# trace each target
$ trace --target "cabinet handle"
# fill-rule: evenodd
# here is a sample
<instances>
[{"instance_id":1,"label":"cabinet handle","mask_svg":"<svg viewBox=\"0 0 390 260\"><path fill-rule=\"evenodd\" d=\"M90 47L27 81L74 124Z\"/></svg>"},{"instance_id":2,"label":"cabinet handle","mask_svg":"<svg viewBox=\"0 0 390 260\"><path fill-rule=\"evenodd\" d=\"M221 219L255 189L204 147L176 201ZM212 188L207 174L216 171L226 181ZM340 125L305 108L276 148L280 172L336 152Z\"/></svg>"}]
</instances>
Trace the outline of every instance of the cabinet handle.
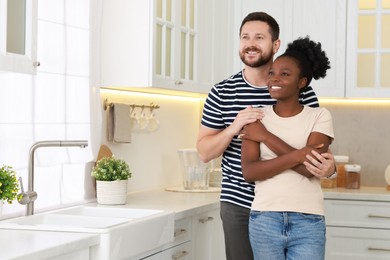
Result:
<instances>
[{"instance_id":1,"label":"cabinet handle","mask_svg":"<svg viewBox=\"0 0 390 260\"><path fill-rule=\"evenodd\" d=\"M188 232L187 231L186 229L180 229L174 232L174 237L176 237L184 234Z\"/></svg>"},{"instance_id":2,"label":"cabinet handle","mask_svg":"<svg viewBox=\"0 0 390 260\"><path fill-rule=\"evenodd\" d=\"M172 256L172 260L178 260L188 255L190 253L186 251L182 251L177 253L173 255Z\"/></svg>"},{"instance_id":3,"label":"cabinet handle","mask_svg":"<svg viewBox=\"0 0 390 260\"><path fill-rule=\"evenodd\" d=\"M174 84L176 85L180 85L178 86L183 85L183 82L181 81L175 81Z\"/></svg>"},{"instance_id":4,"label":"cabinet handle","mask_svg":"<svg viewBox=\"0 0 390 260\"><path fill-rule=\"evenodd\" d=\"M390 248L382 248L372 247L368 247L368 250L371 251L383 251L390 252Z\"/></svg>"},{"instance_id":5,"label":"cabinet handle","mask_svg":"<svg viewBox=\"0 0 390 260\"><path fill-rule=\"evenodd\" d=\"M200 217L199 222L203 224L207 222L211 221L215 218L211 217L204 217L206 218L201 218Z\"/></svg>"},{"instance_id":6,"label":"cabinet handle","mask_svg":"<svg viewBox=\"0 0 390 260\"><path fill-rule=\"evenodd\" d=\"M368 214L368 217L371 218L379 218L390 219L390 216L378 215L372 214Z\"/></svg>"}]
</instances>

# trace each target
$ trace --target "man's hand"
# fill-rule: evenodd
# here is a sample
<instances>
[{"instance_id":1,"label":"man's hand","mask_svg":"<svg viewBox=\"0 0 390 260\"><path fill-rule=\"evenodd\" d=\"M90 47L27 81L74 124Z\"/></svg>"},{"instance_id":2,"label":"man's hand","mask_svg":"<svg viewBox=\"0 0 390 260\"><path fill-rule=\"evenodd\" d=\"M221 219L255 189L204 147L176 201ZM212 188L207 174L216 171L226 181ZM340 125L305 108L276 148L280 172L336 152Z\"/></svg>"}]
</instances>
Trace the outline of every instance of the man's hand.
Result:
<instances>
[{"instance_id":1,"label":"man's hand","mask_svg":"<svg viewBox=\"0 0 390 260\"><path fill-rule=\"evenodd\" d=\"M307 161L306 161L302 163L306 166L307 170L315 176L319 178L324 178L328 177L334 173L335 171L335 166L334 157L330 150L328 150L328 152L320 154L316 151L312 149L311 154L312 155L308 154L306 156Z\"/></svg>"},{"instance_id":2,"label":"man's hand","mask_svg":"<svg viewBox=\"0 0 390 260\"><path fill-rule=\"evenodd\" d=\"M244 126L262 119L264 115L262 110L258 108L254 108L251 106L248 107L240 111L233 122L229 127L233 131L235 135L238 135Z\"/></svg>"}]
</instances>

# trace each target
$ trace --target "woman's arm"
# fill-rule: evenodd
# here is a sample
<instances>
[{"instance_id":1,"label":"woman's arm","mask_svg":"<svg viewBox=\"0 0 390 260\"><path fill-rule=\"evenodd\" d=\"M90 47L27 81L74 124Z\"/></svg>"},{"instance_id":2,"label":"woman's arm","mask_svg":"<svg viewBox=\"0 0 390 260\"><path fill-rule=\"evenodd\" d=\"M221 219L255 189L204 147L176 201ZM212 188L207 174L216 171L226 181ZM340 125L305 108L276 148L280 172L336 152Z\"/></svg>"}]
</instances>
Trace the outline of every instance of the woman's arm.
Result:
<instances>
[{"instance_id":1,"label":"woman's arm","mask_svg":"<svg viewBox=\"0 0 390 260\"><path fill-rule=\"evenodd\" d=\"M327 151L332 138L317 132L311 133L307 141L307 145L303 148L298 150L290 146L273 134L266 130L266 129L260 121L246 126L242 132L241 137L243 139L242 148L242 169L244 177L247 181L263 180L274 176L288 169L292 169L307 177L314 177L303 164L303 162L307 161L306 155L311 153L313 149L321 153ZM262 142L279 157L269 160L263 161L259 160L260 156L260 142Z\"/></svg>"}]
</instances>

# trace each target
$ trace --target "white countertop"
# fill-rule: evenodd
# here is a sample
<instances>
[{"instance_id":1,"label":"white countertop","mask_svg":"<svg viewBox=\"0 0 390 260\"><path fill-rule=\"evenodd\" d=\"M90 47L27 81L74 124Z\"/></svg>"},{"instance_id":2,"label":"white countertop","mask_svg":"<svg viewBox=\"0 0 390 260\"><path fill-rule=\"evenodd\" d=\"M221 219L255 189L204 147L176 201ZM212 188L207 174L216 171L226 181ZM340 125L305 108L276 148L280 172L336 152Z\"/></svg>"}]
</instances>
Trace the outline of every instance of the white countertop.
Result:
<instances>
[{"instance_id":1,"label":"white countertop","mask_svg":"<svg viewBox=\"0 0 390 260\"><path fill-rule=\"evenodd\" d=\"M96 245L98 245L100 241L100 236L96 234L76 233L55 232L37 231L11 230L0 230L0 259L4 260L7 259L21 260L42 259L49 259L59 255L69 253Z\"/></svg>"},{"instance_id":2,"label":"white countertop","mask_svg":"<svg viewBox=\"0 0 390 260\"><path fill-rule=\"evenodd\" d=\"M198 214L211 210L219 208L219 204L220 192L202 192L198 193L192 192L180 192L166 191L162 189L160 190L155 190L130 193L127 199L127 205L111 206L115 207L138 208L143 209L156 209L169 211L173 211L175 214L175 219L179 219ZM95 203L88 204L90 205L95 205L100 206Z\"/></svg>"},{"instance_id":3,"label":"white countertop","mask_svg":"<svg viewBox=\"0 0 390 260\"><path fill-rule=\"evenodd\" d=\"M360 189L349 189L341 188L323 189L324 197L326 199L331 199L350 200L369 201L390 202L390 191L385 188L387 187L360 187Z\"/></svg>"},{"instance_id":4,"label":"white countertop","mask_svg":"<svg viewBox=\"0 0 390 260\"><path fill-rule=\"evenodd\" d=\"M98 244L100 240L98 235L94 234L34 231L8 230L0 230L0 243L1 247L0 254L0 259L39 259L52 257L56 254L76 250L80 248ZM113 207L139 208L142 209L157 209L171 211L175 212L175 219L179 219L202 213L211 210L219 208L220 192L202 192L204 193L166 191L162 189L160 190L155 190L130 193L128 197L126 205L112 206ZM390 192L384 187L362 187L357 190L339 188L331 189L324 189L324 199L330 199L363 200L390 202ZM98 203L91 203L87 205L94 205L99 207Z\"/></svg>"},{"instance_id":5,"label":"white countertop","mask_svg":"<svg viewBox=\"0 0 390 260\"><path fill-rule=\"evenodd\" d=\"M20 260L25 259L49 259L55 256L80 249L99 244L100 238L99 234L59 232L12 230L0 229L0 260L11 259L16 259ZM129 194L126 205L111 206L111 207L151 209L157 209L171 211L175 212L175 218L178 219L211 210L219 207L219 192L199 193L177 192L173 192L161 190L153 190L134 193ZM87 204L99 206L97 203L91 203Z\"/></svg>"}]
</instances>

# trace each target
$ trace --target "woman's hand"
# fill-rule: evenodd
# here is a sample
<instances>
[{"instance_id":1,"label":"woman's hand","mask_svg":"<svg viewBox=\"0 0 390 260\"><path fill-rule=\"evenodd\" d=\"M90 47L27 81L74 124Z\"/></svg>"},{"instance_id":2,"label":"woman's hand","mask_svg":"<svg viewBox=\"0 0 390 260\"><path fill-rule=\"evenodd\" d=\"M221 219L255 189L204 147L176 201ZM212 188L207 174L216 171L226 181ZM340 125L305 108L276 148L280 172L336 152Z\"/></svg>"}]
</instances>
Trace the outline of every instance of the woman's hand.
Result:
<instances>
[{"instance_id":1,"label":"woman's hand","mask_svg":"<svg viewBox=\"0 0 390 260\"><path fill-rule=\"evenodd\" d=\"M239 138L247 140L249 140L260 143L261 142L263 142L269 132L267 130L261 122L262 121L258 120L256 122L246 125L240 132Z\"/></svg>"}]
</instances>

